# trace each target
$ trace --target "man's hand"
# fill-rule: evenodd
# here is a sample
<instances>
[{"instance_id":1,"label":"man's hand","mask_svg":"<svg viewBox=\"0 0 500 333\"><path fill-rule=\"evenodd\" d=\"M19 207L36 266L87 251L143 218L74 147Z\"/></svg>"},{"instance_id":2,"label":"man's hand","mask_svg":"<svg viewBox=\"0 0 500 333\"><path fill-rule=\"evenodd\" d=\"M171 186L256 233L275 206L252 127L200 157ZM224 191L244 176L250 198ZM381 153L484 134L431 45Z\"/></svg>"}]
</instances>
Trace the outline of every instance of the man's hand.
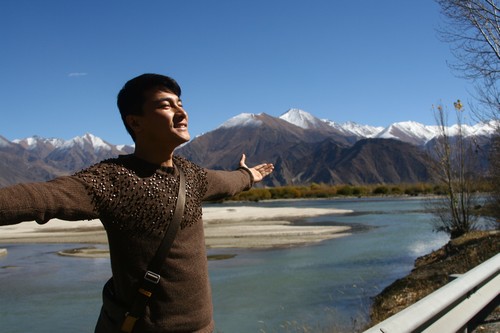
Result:
<instances>
[{"instance_id":1,"label":"man's hand","mask_svg":"<svg viewBox=\"0 0 500 333\"><path fill-rule=\"evenodd\" d=\"M262 181L263 178L267 176L271 173L273 172L274 168L273 164L267 163L261 164L250 168L245 164L246 158L245 154L242 154L242 155L241 159L239 163L240 167L246 168L247 169L252 173L254 180L254 182L258 182Z\"/></svg>"}]
</instances>

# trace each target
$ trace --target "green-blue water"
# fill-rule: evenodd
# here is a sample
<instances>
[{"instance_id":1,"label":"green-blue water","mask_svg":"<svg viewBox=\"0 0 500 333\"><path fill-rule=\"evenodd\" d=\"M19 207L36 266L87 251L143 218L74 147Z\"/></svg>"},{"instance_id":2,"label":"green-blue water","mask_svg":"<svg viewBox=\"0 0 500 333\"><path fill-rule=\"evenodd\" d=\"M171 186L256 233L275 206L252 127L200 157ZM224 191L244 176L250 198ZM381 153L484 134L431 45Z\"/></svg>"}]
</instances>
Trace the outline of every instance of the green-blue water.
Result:
<instances>
[{"instance_id":1,"label":"green-blue water","mask_svg":"<svg viewBox=\"0 0 500 333\"><path fill-rule=\"evenodd\" d=\"M325 216L307 219L305 223L351 224L356 226L353 235L302 247L267 250L252 250L236 249L210 250L208 254L237 254L233 259L209 262L217 332L302 332L297 327L310 327L309 332L331 327L347 332L351 332L353 320L366 320L371 298L392 282L410 271L416 258L441 246L449 240L445 234L433 233L430 223L431 216L423 211L422 201L417 199L354 199L350 200L315 200L264 202L255 204L260 206L301 207L330 207L355 210L355 214ZM50 244L2 245L9 250L8 255L0 259L0 330L7 333L22 332L92 332L100 309L100 294L102 286L110 275L109 260L62 257L54 253L60 250L82 246L75 244Z\"/></svg>"}]
</instances>

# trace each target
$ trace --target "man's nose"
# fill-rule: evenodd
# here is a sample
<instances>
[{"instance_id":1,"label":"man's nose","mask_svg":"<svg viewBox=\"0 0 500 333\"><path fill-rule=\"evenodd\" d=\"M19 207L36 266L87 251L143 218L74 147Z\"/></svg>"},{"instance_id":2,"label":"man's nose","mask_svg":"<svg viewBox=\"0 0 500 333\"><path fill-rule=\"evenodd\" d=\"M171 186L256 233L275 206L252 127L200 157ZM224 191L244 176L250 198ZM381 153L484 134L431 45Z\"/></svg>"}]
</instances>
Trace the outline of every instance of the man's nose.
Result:
<instances>
[{"instance_id":1,"label":"man's nose","mask_svg":"<svg viewBox=\"0 0 500 333\"><path fill-rule=\"evenodd\" d=\"M187 117L187 113L185 109L181 106L177 106L176 109L176 115L180 116Z\"/></svg>"}]
</instances>

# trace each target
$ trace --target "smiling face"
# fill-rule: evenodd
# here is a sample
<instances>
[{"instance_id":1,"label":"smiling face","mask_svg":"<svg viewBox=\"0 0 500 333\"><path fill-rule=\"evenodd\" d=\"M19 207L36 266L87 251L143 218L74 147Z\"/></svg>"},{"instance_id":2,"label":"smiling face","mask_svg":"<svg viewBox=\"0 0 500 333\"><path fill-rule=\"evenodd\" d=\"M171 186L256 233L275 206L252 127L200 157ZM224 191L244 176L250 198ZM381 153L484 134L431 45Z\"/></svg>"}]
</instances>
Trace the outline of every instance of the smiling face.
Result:
<instances>
[{"instance_id":1,"label":"smiling face","mask_svg":"<svg viewBox=\"0 0 500 333\"><path fill-rule=\"evenodd\" d=\"M182 102L178 96L172 92L157 89L153 89L145 93L145 101L142 108L143 112L141 115L131 115L127 116L127 122L134 132L137 144L148 144L157 145L161 147L168 146L174 148L190 140L190 135L188 131L188 116L182 105Z\"/></svg>"}]
</instances>

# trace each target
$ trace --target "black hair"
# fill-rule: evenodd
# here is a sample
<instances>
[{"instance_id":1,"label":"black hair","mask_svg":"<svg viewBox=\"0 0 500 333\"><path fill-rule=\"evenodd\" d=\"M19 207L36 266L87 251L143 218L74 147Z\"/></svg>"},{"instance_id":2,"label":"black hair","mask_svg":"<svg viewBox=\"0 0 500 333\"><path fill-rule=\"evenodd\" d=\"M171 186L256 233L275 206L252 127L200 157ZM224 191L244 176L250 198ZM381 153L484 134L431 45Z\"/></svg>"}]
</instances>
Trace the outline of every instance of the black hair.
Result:
<instances>
[{"instance_id":1,"label":"black hair","mask_svg":"<svg viewBox=\"0 0 500 333\"><path fill-rule=\"evenodd\" d=\"M129 80L120 91L117 97L117 105L121 115L122 120L125 126L127 131L135 142L135 136L133 130L128 125L125 118L129 115L143 115L143 104L145 103L146 93L154 89L171 92L180 97L181 93L181 89L177 82L172 78L163 75L157 74L146 73Z\"/></svg>"}]
</instances>

